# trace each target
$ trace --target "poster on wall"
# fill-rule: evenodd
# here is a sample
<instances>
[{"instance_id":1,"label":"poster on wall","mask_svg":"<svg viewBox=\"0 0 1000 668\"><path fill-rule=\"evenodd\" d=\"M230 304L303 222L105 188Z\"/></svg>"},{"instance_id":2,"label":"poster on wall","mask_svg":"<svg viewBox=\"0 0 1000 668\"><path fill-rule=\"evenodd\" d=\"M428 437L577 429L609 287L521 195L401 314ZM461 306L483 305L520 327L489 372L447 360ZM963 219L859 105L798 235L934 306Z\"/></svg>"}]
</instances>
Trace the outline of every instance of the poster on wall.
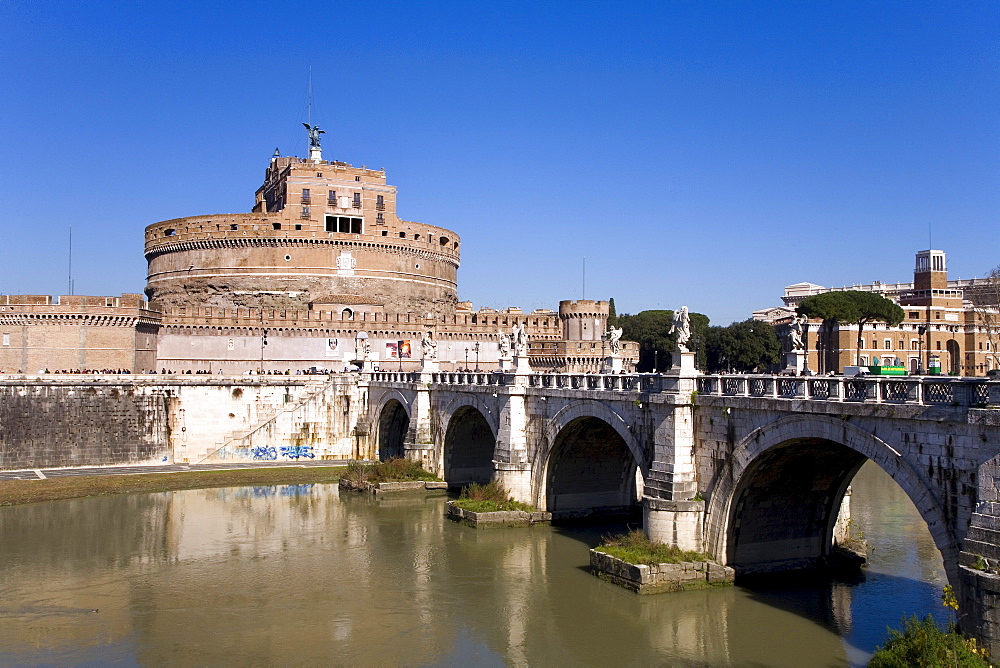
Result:
<instances>
[{"instance_id":1,"label":"poster on wall","mask_svg":"<svg viewBox=\"0 0 1000 668\"><path fill-rule=\"evenodd\" d=\"M397 359L397 342L389 342L385 344L386 354L386 359Z\"/></svg>"},{"instance_id":2,"label":"poster on wall","mask_svg":"<svg viewBox=\"0 0 1000 668\"><path fill-rule=\"evenodd\" d=\"M397 342L397 347L398 357L401 359L409 359L412 357L411 352L411 340L401 340Z\"/></svg>"},{"instance_id":3,"label":"poster on wall","mask_svg":"<svg viewBox=\"0 0 1000 668\"><path fill-rule=\"evenodd\" d=\"M340 357L339 344L339 339L335 338L326 339L325 353L326 357Z\"/></svg>"}]
</instances>

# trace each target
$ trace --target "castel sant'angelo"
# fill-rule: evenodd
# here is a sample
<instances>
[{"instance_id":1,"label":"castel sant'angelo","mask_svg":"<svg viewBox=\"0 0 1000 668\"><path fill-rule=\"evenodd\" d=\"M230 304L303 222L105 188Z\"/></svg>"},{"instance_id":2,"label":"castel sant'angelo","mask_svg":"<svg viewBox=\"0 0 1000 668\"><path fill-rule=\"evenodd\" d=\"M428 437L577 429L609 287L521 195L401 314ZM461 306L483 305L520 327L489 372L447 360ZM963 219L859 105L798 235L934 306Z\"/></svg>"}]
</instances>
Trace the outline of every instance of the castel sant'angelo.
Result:
<instances>
[{"instance_id":1,"label":"castel sant'angelo","mask_svg":"<svg viewBox=\"0 0 1000 668\"><path fill-rule=\"evenodd\" d=\"M322 159L319 127L309 125L309 158L272 156L251 213L199 215L158 222L145 228L145 256L149 266L145 295L129 294L114 297L26 295L0 295L0 372L28 373L93 370L224 373L270 372L291 373L311 368L343 370L359 359L359 342L364 341L373 365L412 371L420 364L422 339L430 335L435 341L441 369L476 368L493 370L501 357L501 337L521 325L527 334L531 371L599 371L604 358L609 302L584 300L560 302L558 312L546 309L525 313L515 307L473 310L472 303L459 301L457 280L461 247L459 234L441 227L404 220L397 215L396 187L387 184L385 172ZM625 342L622 349L625 369L633 369L638 345Z\"/></svg>"}]
</instances>

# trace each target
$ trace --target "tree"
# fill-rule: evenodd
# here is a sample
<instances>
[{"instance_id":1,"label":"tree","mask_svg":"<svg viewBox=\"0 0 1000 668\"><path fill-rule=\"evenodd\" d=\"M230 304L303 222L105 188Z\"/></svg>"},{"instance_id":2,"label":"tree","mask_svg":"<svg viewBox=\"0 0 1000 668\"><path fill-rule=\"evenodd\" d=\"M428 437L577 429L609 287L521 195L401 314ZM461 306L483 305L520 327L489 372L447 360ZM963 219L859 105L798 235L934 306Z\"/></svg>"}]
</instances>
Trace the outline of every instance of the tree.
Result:
<instances>
[{"instance_id":1,"label":"tree","mask_svg":"<svg viewBox=\"0 0 1000 668\"><path fill-rule=\"evenodd\" d=\"M609 313L607 323L609 327L617 326L617 316L614 298L613 297L609 299Z\"/></svg>"},{"instance_id":2,"label":"tree","mask_svg":"<svg viewBox=\"0 0 1000 668\"><path fill-rule=\"evenodd\" d=\"M801 302L796 311L799 315L822 320L817 338L822 344L822 348L826 353L826 357L820 356L820 371L838 367L835 356L836 346L832 345L833 333L840 322L848 323L857 321L858 313L855 303L844 292L840 292L827 292L807 297Z\"/></svg>"},{"instance_id":3,"label":"tree","mask_svg":"<svg viewBox=\"0 0 1000 668\"><path fill-rule=\"evenodd\" d=\"M894 302L876 293L852 290L829 292L810 296L804 299L797 309L797 313L812 318L818 318L822 320L820 336L828 356L825 362L827 367L838 367L835 356L838 351L838 346L833 345L832 336L836 326L840 323L849 324L858 323L856 362L860 364L861 341L864 325L877 321L881 321L893 326L900 324L905 316L904 310Z\"/></svg>"},{"instance_id":4,"label":"tree","mask_svg":"<svg viewBox=\"0 0 1000 668\"><path fill-rule=\"evenodd\" d=\"M706 336L705 347L708 371L714 373L722 371L734 371L745 373L764 371L769 366L779 361L781 345L773 326L764 322L749 319L745 321L733 323L727 327L709 327Z\"/></svg>"},{"instance_id":5,"label":"tree","mask_svg":"<svg viewBox=\"0 0 1000 668\"><path fill-rule=\"evenodd\" d=\"M998 344L1000 344L1000 264L983 279L978 279L969 287L965 291L965 296L971 304L980 326L984 328L986 333L993 359L993 369L1000 368L1000 353L998 353Z\"/></svg>"},{"instance_id":6,"label":"tree","mask_svg":"<svg viewBox=\"0 0 1000 668\"><path fill-rule=\"evenodd\" d=\"M858 312L856 321L858 325L856 363L860 366L860 357L862 345L862 333L865 325L876 321L882 322L894 327L899 325L905 317L905 313L901 307L893 301L873 292L853 291L847 291L843 294L848 295L857 306Z\"/></svg>"},{"instance_id":7,"label":"tree","mask_svg":"<svg viewBox=\"0 0 1000 668\"><path fill-rule=\"evenodd\" d=\"M676 348L676 336L668 333L672 324L673 310L647 310L634 315L624 314L617 317L617 325L623 329L622 339L639 342L640 350L637 370L641 372L651 372L655 365L659 370L669 366L672 354ZM692 335L689 347L693 346L699 355L699 364L704 354L701 350L709 322L708 317L698 313L689 313Z\"/></svg>"}]
</instances>

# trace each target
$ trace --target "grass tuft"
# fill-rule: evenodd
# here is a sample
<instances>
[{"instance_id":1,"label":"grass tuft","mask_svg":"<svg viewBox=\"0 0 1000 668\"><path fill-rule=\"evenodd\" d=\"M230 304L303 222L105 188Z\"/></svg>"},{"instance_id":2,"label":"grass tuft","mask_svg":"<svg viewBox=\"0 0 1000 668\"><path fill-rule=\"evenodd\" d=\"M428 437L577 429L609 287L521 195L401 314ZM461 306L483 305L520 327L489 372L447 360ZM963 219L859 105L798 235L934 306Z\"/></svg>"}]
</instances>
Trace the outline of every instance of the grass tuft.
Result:
<instances>
[{"instance_id":1,"label":"grass tuft","mask_svg":"<svg viewBox=\"0 0 1000 668\"><path fill-rule=\"evenodd\" d=\"M534 506L516 501L511 498L508 491L498 481L492 481L484 485L473 483L462 488L459 499L454 502L456 506L465 510L478 513L487 512L514 511L535 512Z\"/></svg>"},{"instance_id":2,"label":"grass tuft","mask_svg":"<svg viewBox=\"0 0 1000 668\"><path fill-rule=\"evenodd\" d=\"M602 537L602 543L596 550L632 564L643 564L652 565L668 563L711 561L712 557L705 553L686 551L650 540L642 530L633 530L625 534Z\"/></svg>"},{"instance_id":3,"label":"grass tuft","mask_svg":"<svg viewBox=\"0 0 1000 668\"><path fill-rule=\"evenodd\" d=\"M423 469L421 464L404 458L393 458L383 462L365 463L352 463L347 466L341 477L346 481L359 488L384 482L431 481L439 481L437 477Z\"/></svg>"}]
</instances>

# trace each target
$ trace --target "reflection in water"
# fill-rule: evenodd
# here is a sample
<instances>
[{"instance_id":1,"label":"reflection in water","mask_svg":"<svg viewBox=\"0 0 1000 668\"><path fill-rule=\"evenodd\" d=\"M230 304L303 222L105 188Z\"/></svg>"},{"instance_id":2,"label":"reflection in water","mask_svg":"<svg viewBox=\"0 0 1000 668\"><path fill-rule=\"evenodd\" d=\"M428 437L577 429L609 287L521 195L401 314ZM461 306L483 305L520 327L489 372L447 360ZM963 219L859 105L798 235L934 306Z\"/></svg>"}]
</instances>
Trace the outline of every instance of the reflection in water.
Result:
<instances>
[{"instance_id":1,"label":"reflection in water","mask_svg":"<svg viewBox=\"0 0 1000 668\"><path fill-rule=\"evenodd\" d=\"M285 664L530 665L845 665L862 662L902 613L936 611L943 579L941 561L923 524L901 491L876 469L864 468L854 484L853 512L875 549L869 574L856 584L793 582L767 588L737 588L641 597L590 576L587 550L617 526L478 531L443 519L444 497L382 499L352 494L340 497L334 485L227 488L56 502L0 510L0 663Z\"/></svg>"}]
</instances>

